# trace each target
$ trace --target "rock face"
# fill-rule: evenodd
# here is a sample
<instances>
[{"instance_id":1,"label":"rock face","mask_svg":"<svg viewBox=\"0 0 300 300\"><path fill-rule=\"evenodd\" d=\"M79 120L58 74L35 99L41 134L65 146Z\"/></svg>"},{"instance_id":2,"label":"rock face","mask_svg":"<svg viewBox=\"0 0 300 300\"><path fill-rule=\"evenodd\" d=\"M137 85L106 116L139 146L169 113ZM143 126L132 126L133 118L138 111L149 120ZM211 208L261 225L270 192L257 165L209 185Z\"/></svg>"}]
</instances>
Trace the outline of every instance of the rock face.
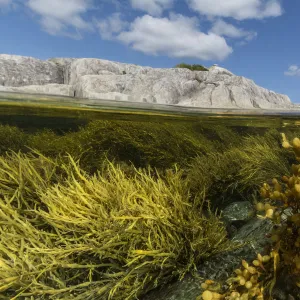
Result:
<instances>
[{"instance_id":1,"label":"rock face","mask_svg":"<svg viewBox=\"0 0 300 300\"><path fill-rule=\"evenodd\" d=\"M97 59L54 58L47 61L42 61L34 58L11 55L0 55L0 86L2 91L11 91L65 95L93 99L102 99L141 102L210 108L241 108L245 109L258 108L270 109L279 108L292 108L293 105L288 97L257 86L253 81L233 74L227 70L216 66L211 67L208 71L191 71L187 69L180 69L174 68L168 69L152 68ZM20 87L12 90L11 87ZM42 88L38 86L48 85ZM56 85L62 85L61 89ZM52 86L48 84L57 84Z\"/></svg>"},{"instance_id":2,"label":"rock face","mask_svg":"<svg viewBox=\"0 0 300 300\"><path fill-rule=\"evenodd\" d=\"M0 57L0 86L17 87L31 85L42 85L55 83L56 84L63 84L63 74L62 69L57 67L55 63L48 61L43 61L33 58L14 55L8 55L2 54Z\"/></svg>"},{"instance_id":3,"label":"rock face","mask_svg":"<svg viewBox=\"0 0 300 300\"><path fill-rule=\"evenodd\" d=\"M7 92L15 92L22 93L39 94L55 95L66 96L74 96L74 91L72 87L73 86L61 84L47 84L45 85L31 85L19 87L11 87L1 86L0 84L0 91Z\"/></svg>"}]
</instances>

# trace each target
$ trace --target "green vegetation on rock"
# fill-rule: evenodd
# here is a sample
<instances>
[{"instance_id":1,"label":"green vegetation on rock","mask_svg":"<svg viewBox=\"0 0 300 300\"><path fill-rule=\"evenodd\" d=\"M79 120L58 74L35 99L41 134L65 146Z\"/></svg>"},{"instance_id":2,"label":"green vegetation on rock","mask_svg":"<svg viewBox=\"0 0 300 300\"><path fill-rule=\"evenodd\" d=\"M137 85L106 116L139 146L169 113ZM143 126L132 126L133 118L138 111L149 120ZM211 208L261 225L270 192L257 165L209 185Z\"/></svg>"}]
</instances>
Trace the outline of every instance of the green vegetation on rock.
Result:
<instances>
[{"instance_id":1,"label":"green vegetation on rock","mask_svg":"<svg viewBox=\"0 0 300 300\"><path fill-rule=\"evenodd\" d=\"M192 65L184 63L180 63L175 66L175 68L184 68L188 69L192 71L208 71L208 69L207 68L203 66L198 64L194 64Z\"/></svg>"}]
</instances>

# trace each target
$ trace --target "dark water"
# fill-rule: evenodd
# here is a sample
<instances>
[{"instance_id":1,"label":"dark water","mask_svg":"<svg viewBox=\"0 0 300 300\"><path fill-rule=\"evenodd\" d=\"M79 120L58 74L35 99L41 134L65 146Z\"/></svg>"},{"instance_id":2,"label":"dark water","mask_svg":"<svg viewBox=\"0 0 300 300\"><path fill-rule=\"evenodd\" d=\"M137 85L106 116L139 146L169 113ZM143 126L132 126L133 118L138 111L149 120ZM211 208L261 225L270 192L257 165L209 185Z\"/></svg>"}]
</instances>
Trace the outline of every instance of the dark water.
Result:
<instances>
[{"instance_id":1,"label":"dark water","mask_svg":"<svg viewBox=\"0 0 300 300\"><path fill-rule=\"evenodd\" d=\"M51 160L69 154L80 161L79 166L87 176L91 176L101 169L106 159L124 167L124 171L130 178L134 172L133 167L143 169L152 168L151 174L157 179L155 168L161 175L176 167L183 171L182 180L189 180L191 195L196 195L205 184L206 192L213 209L223 209L229 202L253 199L252 195L257 195L257 189L260 184L277 176L285 175L289 163L293 161L292 155L281 148L281 133L285 133L289 139L300 136L300 111L242 111L232 110L192 109L167 106L151 106L139 103L135 108L130 107L131 103L122 103L102 101L87 101L53 97L33 97L18 95L1 95L0 100L0 156L5 160L11 151L28 155L35 150ZM69 270L65 273L60 270L50 273L58 278L56 282L44 278L41 284L49 286L41 288L38 284L34 287L30 287L30 279L25 276L14 280L11 286L4 286L2 280L16 276L11 270L7 275L0 269L0 286L5 300L20 294L22 299L74 299L108 299L107 295L100 296L94 293L92 287L86 290L82 287L74 288L74 293L63 291L71 285L68 281L68 276L76 277L77 272ZM15 250L17 254L25 247L29 253L32 246L25 246L29 237L24 236L25 240L20 238L20 250L17 237L13 248L5 248L4 243L8 243L3 236L0 258L8 262L11 258L7 252ZM76 285L83 283L89 277L90 282L101 280L95 269L87 266L81 277L71 284ZM5 188L10 179L0 177L1 202L10 190L16 188L15 182ZM72 259L73 264L87 264L85 260L89 253L77 253ZM35 223L35 218L28 214L27 219L36 227L55 234L44 223ZM127 285L123 296L118 295L109 299L136 299L127 291L131 289ZM241 155L241 161L247 166L240 172L235 154L229 155L235 151ZM19 201L14 210L21 215L31 211L27 208L21 208ZM37 290L41 295L43 290L57 290L57 295L48 291L44 297L32 296ZM82 232L71 229L65 231L66 237L71 233L80 239ZM9 222L0 220L1 232L6 232ZM16 193L22 194L22 190L29 183L21 182ZM25 272L25 262L19 263L19 272ZM107 263L116 260L111 257L103 260ZM35 199L37 195L33 192L29 195ZM91 264L97 264L93 255ZM69 247L60 244L61 250ZM88 239L78 244L89 243ZM269 155L274 149L275 156ZM248 157L242 155L244 150ZM55 185L58 179L50 184ZM180 264L184 264L184 256ZM123 228L118 234L124 233ZM15 237L19 236L16 230ZM82 266L77 270L83 270ZM15 195L11 199L12 203Z\"/></svg>"},{"instance_id":2,"label":"dark water","mask_svg":"<svg viewBox=\"0 0 300 300\"><path fill-rule=\"evenodd\" d=\"M23 100L21 99L2 99L0 94L1 116L1 124L8 125L17 126L26 130L39 130L42 128L46 128L62 132L66 131L75 130L93 120L125 120L133 122L139 121L148 122L164 122L201 123L239 128L242 130L246 128L297 128L300 124L300 111L284 111L280 110L276 111L252 110L218 109L182 108L175 106L153 105L149 105L142 103L135 104L135 107L131 107L132 103L127 103L112 101L97 101L87 100L77 101L71 98L69 101L54 98L51 102L48 98L42 101L38 99Z\"/></svg>"}]
</instances>

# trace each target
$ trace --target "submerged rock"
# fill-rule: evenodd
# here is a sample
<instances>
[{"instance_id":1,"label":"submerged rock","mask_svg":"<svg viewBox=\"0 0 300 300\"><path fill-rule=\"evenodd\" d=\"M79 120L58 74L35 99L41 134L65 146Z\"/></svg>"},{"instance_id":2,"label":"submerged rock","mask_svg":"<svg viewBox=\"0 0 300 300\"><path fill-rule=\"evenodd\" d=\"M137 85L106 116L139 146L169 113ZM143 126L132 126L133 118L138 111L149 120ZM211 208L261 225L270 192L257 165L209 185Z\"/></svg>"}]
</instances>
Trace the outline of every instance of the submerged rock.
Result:
<instances>
[{"instance_id":1,"label":"submerged rock","mask_svg":"<svg viewBox=\"0 0 300 300\"><path fill-rule=\"evenodd\" d=\"M222 212L222 216L223 220L225 223L229 223L241 221L247 221L251 219L255 214L255 210L253 204L252 204L248 201L242 201L238 202L234 202L227 206Z\"/></svg>"},{"instance_id":2,"label":"submerged rock","mask_svg":"<svg viewBox=\"0 0 300 300\"><path fill-rule=\"evenodd\" d=\"M234 235L238 229L255 216L255 210L253 204L252 204L248 201L242 201L238 202L234 202L227 206L222 212L222 219L223 221L226 225L229 236L230 237Z\"/></svg>"},{"instance_id":3,"label":"submerged rock","mask_svg":"<svg viewBox=\"0 0 300 300\"><path fill-rule=\"evenodd\" d=\"M231 240L242 246L230 251L216 255L204 261L197 266L197 278L189 274L181 281L174 282L150 292L139 300L155 300L159 299L170 300L194 300L205 291L201 288L201 283L208 279L218 282L224 288L228 287L226 280L233 275L234 270L240 267L243 259L250 263L256 258L258 253L265 255L269 254L272 242L269 237L273 227L272 221L268 219L253 218L252 204L245 201L243 202L236 202L231 204L225 208L225 222L242 221L247 222L238 229L237 229ZM298 299L300 294L300 289L291 284L292 281L289 275L283 273L278 276L272 295L274 299L285 300Z\"/></svg>"},{"instance_id":4,"label":"submerged rock","mask_svg":"<svg viewBox=\"0 0 300 300\"><path fill-rule=\"evenodd\" d=\"M192 71L180 68L171 68L167 69L146 67L98 59L86 58L79 59L71 58L53 58L47 61L43 61L29 57L10 55L0 55L0 85L4 91L10 91L8 87L19 87L52 84L65 84L74 90L76 97L80 97L92 99L102 99L177 105L210 108L241 108L245 109L258 108L270 109L277 108L292 108L293 106L288 96L278 94L258 86L251 80L235 75L226 69L214 66L207 71ZM55 87L55 91L44 90L36 87L31 87L29 92L34 93L56 94L60 90ZM19 88L18 92L28 92L28 89ZM60 95L67 95L64 88Z\"/></svg>"},{"instance_id":5,"label":"submerged rock","mask_svg":"<svg viewBox=\"0 0 300 300\"><path fill-rule=\"evenodd\" d=\"M198 274L202 279L190 276L192 275L188 275L181 281L175 282L156 290L154 290L140 300L155 300L159 299L170 300L194 300L204 291L201 287L201 283L208 279L216 281L224 284L225 280L231 276L234 270L240 266L243 259L250 262L255 259L258 253L267 254L266 247L270 245L270 240L266 237L269 232L270 234L272 227L272 222L269 220L253 219L240 228L231 240L239 243L243 243L245 245L229 252L220 254L210 258L197 266L198 270Z\"/></svg>"}]
</instances>

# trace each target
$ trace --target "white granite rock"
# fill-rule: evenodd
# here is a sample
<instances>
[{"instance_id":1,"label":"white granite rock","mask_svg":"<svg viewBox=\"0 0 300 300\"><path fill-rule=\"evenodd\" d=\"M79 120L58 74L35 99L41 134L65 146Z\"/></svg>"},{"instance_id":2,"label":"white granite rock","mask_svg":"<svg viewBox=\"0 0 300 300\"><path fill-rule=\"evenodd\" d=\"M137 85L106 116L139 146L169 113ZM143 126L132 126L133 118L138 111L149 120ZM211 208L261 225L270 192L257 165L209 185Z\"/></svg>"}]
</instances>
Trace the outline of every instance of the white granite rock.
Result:
<instances>
[{"instance_id":1,"label":"white granite rock","mask_svg":"<svg viewBox=\"0 0 300 300\"><path fill-rule=\"evenodd\" d=\"M61 71L63 75L63 81L59 83L69 84L70 78L70 73L71 63L76 60L78 60L75 58L52 58L47 61L55 64Z\"/></svg>"},{"instance_id":2,"label":"white granite rock","mask_svg":"<svg viewBox=\"0 0 300 300\"><path fill-rule=\"evenodd\" d=\"M69 85L59 84L48 84L46 85L33 85L18 87L11 87L1 86L0 84L0 92L9 92L24 93L35 94L54 95L65 96L69 96L73 97L74 95L74 91L73 87Z\"/></svg>"},{"instance_id":3,"label":"white granite rock","mask_svg":"<svg viewBox=\"0 0 300 300\"><path fill-rule=\"evenodd\" d=\"M286 95L281 95L257 86L253 81L242 77L236 76L225 69L218 67L213 67L208 71L203 71L193 72L186 69L157 69L136 67L122 75L122 65L118 67L115 63L113 66L114 70L110 66L109 70L93 69L99 75L78 75L74 69L75 74L72 81L77 97L91 98L102 97L106 93L116 92L123 95L122 99L131 99L131 101L156 103L163 104L175 104L186 106L223 108L281 108L293 106L290 100ZM80 74L92 73L91 70L84 70L80 68ZM76 64L78 67L78 60Z\"/></svg>"},{"instance_id":4,"label":"white granite rock","mask_svg":"<svg viewBox=\"0 0 300 300\"><path fill-rule=\"evenodd\" d=\"M235 75L226 69L214 66L207 71L191 71L187 69L172 68L168 69L145 67L98 59L84 58L80 59L64 58L54 58L47 61L43 61L28 57L5 55L0 55L0 86L21 86L32 85L24 89L20 89L20 92L29 92L69 95L73 95L84 98L142 102L211 108L262 108L266 109L281 108L290 108L294 106L288 97L268 90L258 86L251 80ZM39 87L49 83L64 84L60 87L55 85L49 85L45 88Z\"/></svg>"},{"instance_id":5,"label":"white granite rock","mask_svg":"<svg viewBox=\"0 0 300 300\"><path fill-rule=\"evenodd\" d=\"M0 54L0 86L12 86L14 87L32 85L41 85L54 83L59 84L63 84L63 70L56 65L54 62L44 61L30 57L25 57L21 56L13 55Z\"/></svg>"}]
</instances>

